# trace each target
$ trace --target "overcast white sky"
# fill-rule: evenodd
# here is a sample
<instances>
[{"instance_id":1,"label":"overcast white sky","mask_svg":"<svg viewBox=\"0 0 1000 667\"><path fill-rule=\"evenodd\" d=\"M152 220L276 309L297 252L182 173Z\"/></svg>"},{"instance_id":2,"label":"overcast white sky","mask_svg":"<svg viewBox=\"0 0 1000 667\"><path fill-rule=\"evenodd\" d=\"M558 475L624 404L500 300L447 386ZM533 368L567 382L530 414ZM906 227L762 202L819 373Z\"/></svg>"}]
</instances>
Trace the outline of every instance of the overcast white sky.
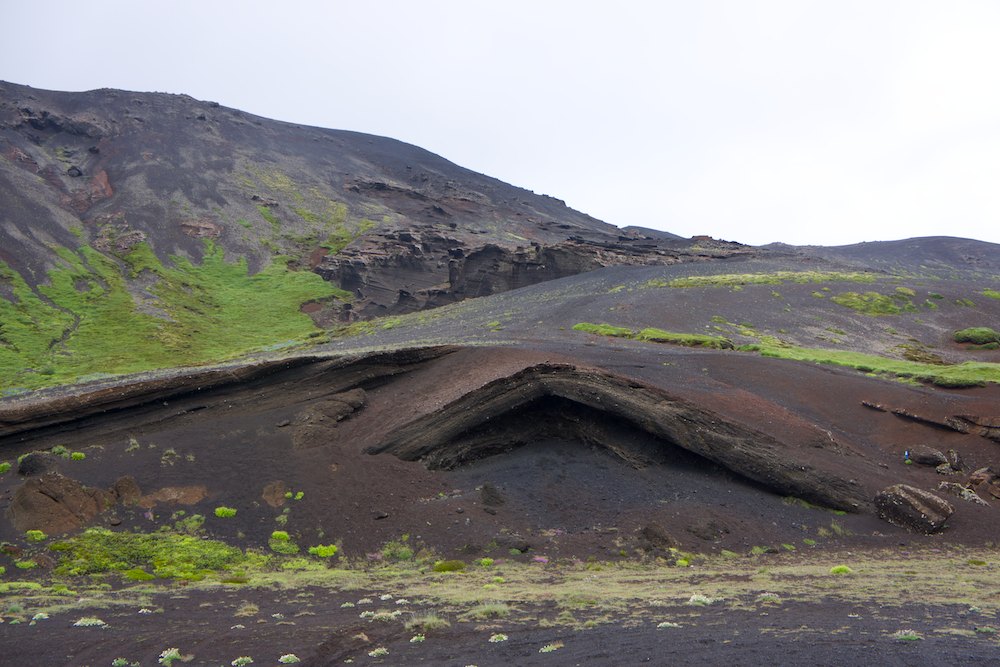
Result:
<instances>
[{"instance_id":1,"label":"overcast white sky","mask_svg":"<svg viewBox=\"0 0 1000 667\"><path fill-rule=\"evenodd\" d=\"M46 0L3 3L4 35L0 43L0 79L55 90L84 90L103 87L184 93L275 119L390 136L424 147L461 165L566 201L569 205L613 224L654 227L686 236L702 234L749 243L839 244L930 235L962 236L1000 242L1000 2L892 0L650 2L414 0L295 2Z\"/></svg>"}]
</instances>

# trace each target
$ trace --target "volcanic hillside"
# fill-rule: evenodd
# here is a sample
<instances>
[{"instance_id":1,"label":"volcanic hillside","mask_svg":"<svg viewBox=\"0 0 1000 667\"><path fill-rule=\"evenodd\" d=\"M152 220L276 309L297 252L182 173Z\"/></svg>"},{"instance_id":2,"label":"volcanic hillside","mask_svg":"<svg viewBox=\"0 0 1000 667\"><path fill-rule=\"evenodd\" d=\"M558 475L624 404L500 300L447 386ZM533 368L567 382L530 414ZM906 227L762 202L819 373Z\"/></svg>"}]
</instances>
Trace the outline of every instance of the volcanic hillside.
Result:
<instances>
[{"instance_id":1,"label":"volcanic hillside","mask_svg":"<svg viewBox=\"0 0 1000 667\"><path fill-rule=\"evenodd\" d=\"M945 566L965 578L921 589L910 565L831 584L815 580L850 570L829 567L773 578L759 560L895 554L901 546L992 549L1000 524L1000 247L945 237L831 248L751 247L632 228L626 232L390 139L276 123L184 97L120 92L50 93L2 83L0 102L2 237L0 252L0 464L2 593L19 595L1 616L17 661L95 665L129 652L152 665L168 641L192 648L204 665L231 661L233 656L293 647L313 664L379 664L389 652L404 664L534 664L565 645L574 665L620 642L662 657L663 608L679 614L696 587L716 578L748 615L707 662L730 660L741 627L759 627L770 647L811 613L837 633L858 600L883 599L873 582L889 581L896 599L912 587L911 620L947 617L954 626L932 655L941 662L995 650L956 643L982 626L968 614L997 614L995 563L963 555ZM116 644L87 641L74 624L61 624L41 647L25 639L38 623L100 604ZM777 591L803 605L776 630L759 607ZM676 650L703 647L700 610ZM373 601L361 588L369 585L398 608L356 611ZM884 633L894 616L865 619L867 631ZM797 664L815 664L820 649L810 640ZM427 608L449 617L432 628Z\"/></svg>"},{"instance_id":2,"label":"volcanic hillside","mask_svg":"<svg viewBox=\"0 0 1000 667\"><path fill-rule=\"evenodd\" d=\"M299 338L333 322L419 310L615 264L654 264L750 252L748 248L704 239L696 244L668 234L624 231L566 207L561 201L517 188L457 166L420 148L382 137L280 123L184 96L104 90L58 94L0 81L0 319L0 361L4 390L36 387L108 371L130 371L205 361Z\"/></svg>"}]
</instances>

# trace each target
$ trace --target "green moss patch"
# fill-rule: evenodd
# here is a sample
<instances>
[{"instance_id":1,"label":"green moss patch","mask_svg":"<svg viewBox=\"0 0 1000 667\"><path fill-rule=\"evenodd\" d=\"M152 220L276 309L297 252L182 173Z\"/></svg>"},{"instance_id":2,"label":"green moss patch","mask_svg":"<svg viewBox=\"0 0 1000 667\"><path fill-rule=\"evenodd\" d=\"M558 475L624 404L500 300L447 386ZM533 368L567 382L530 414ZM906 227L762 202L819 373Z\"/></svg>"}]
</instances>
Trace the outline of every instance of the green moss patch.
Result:
<instances>
[{"instance_id":1,"label":"green moss patch","mask_svg":"<svg viewBox=\"0 0 1000 667\"><path fill-rule=\"evenodd\" d=\"M840 305L864 314L873 316L896 315L905 311L912 312L918 310L910 299L912 290L897 291L891 295L886 295L872 291L863 293L853 292L847 292L831 297L831 301Z\"/></svg>"},{"instance_id":2,"label":"green moss patch","mask_svg":"<svg viewBox=\"0 0 1000 667\"><path fill-rule=\"evenodd\" d=\"M692 334L671 332L655 328L646 328L636 332L630 329L607 324L595 324L583 322L572 326L573 330L582 331L593 334L606 336L627 338L644 341L671 344L692 347L706 347L718 349L733 349L733 343L724 337L699 334Z\"/></svg>"},{"instance_id":3,"label":"green moss patch","mask_svg":"<svg viewBox=\"0 0 1000 667\"><path fill-rule=\"evenodd\" d=\"M201 264L176 256L170 264L161 262L148 245L140 244L119 259L85 246L75 251L56 247L62 265L48 272L48 283L32 289L18 274L0 262L0 283L13 298L0 298L0 388L6 392L68 383L91 377L218 361L271 345L300 339L317 330L310 318L299 310L305 302L334 297L345 299L351 296L308 271L292 271L282 257L251 276L246 260L226 261L222 247L207 241Z\"/></svg>"},{"instance_id":4,"label":"green moss patch","mask_svg":"<svg viewBox=\"0 0 1000 667\"><path fill-rule=\"evenodd\" d=\"M973 327L956 331L954 334L954 341L961 343L971 343L977 345L987 345L993 343L1000 343L1000 333L988 327Z\"/></svg>"},{"instance_id":5,"label":"green moss patch","mask_svg":"<svg viewBox=\"0 0 1000 667\"><path fill-rule=\"evenodd\" d=\"M699 334L691 334L670 332L655 328L644 328L634 336L638 340L672 344L693 347L705 347L719 349L733 349L733 343L728 339L723 337Z\"/></svg>"},{"instance_id":6,"label":"green moss patch","mask_svg":"<svg viewBox=\"0 0 1000 667\"><path fill-rule=\"evenodd\" d=\"M939 386L957 388L983 385L987 383L1000 383L1000 363L968 362L951 365L945 365L893 359L880 356L847 351L798 347L766 340L760 344L742 346L742 350L760 352L762 356L843 366L869 373L878 373L932 383Z\"/></svg>"},{"instance_id":7,"label":"green moss patch","mask_svg":"<svg viewBox=\"0 0 1000 667\"><path fill-rule=\"evenodd\" d=\"M584 322L573 325L572 330L581 331L597 335L616 337L622 337L631 338L633 334L632 330L627 328L614 326L609 324L595 324Z\"/></svg>"},{"instance_id":8,"label":"green moss patch","mask_svg":"<svg viewBox=\"0 0 1000 667\"><path fill-rule=\"evenodd\" d=\"M239 549L214 540L208 540L188 535L168 532L152 533L113 532L106 529L93 528L69 539L51 544L49 548L60 554L55 574L65 575L119 573L126 578L139 579L148 578L150 570L154 577L196 580L202 579L208 574L226 570L246 564L248 557Z\"/></svg>"}]
</instances>

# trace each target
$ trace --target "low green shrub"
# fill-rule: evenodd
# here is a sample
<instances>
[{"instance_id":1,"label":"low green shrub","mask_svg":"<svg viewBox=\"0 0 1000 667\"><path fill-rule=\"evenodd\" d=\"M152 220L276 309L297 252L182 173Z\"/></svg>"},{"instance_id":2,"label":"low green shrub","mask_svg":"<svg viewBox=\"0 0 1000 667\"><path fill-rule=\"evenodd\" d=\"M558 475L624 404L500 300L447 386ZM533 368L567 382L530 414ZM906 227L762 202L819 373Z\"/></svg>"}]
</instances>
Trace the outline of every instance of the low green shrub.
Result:
<instances>
[{"instance_id":1,"label":"low green shrub","mask_svg":"<svg viewBox=\"0 0 1000 667\"><path fill-rule=\"evenodd\" d=\"M466 564L460 560L441 560L434 563L433 568L434 572L452 572L461 571L466 568Z\"/></svg>"},{"instance_id":2,"label":"low green shrub","mask_svg":"<svg viewBox=\"0 0 1000 667\"><path fill-rule=\"evenodd\" d=\"M298 545L291 541L289 534L285 531L273 531L269 540L269 546L272 551L284 555L292 555L297 553L301 550Z\"/></svg>"},{"instance_id":3,"label":"low green shrub","mask_svg":"<svg viewBox=\"0 0 1000 667\"><path fill-rule=\"evenodd\" d=\"M337 552L339 548L335 545L316 545L308 548L308 554L321 558L328 558L333 557Z\"/></svg>"},{"instance_id":4,"label":"low green shrub","mask_svg":"<svg viewBox=\"0 0 1000 667\"><path fill-rule=\"evenodd\" d=\"M237 509L229 507L224 506L220 506L214 509L215 516L221 518L231 518L237 515Z\"/></svg>"},{"instance_id":5,"label":"low green shrub","mask_svg":"<svg viewBox=\"0 0 1000 667\"><path fill-rule=\"evenodd\" d=\"M47 540L47 535L43 531L39 530L28 530L25 534L26 540L30 542L41 542Z\"/></svg>"},{"instance_id":6,"label":"low green shrub","mask_svg":"<svg viewBox=\"0 0 1000 667\"><path fill-rule=\"evenodd\" d=\"M404 534L400 539L387 542L382 547L381 552L383 559L390 562L409 561L413 559L415 555L413 548L408 543L409 535Z\"/></svg>"},{"instance_id":7,"label":"low green shrub","mask_svg":"<svg viewBox=\"0 0 1000 667\"><path fill-rule=\"evenodd\" d=\"M986 345L992 343L1000 343L1000 333L991 328L985 327L971 327L954 332L954 341L961 343L970 343L978 345Z\"/></svg>"}]
</instances>

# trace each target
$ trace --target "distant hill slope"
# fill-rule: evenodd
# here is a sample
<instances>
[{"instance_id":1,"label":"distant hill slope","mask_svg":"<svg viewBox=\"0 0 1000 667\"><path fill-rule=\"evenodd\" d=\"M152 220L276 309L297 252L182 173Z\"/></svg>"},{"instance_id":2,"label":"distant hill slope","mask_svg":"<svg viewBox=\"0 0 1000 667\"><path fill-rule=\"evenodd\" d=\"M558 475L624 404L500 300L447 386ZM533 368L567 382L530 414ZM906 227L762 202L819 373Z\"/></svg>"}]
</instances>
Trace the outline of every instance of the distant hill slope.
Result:
<instances>
[{"instance_id":1,"label":"distant hill slope","mask_svg":"<svg viewBox=\"0 0 1000 667\"><path fill-rule=\"evenodd\" d=\"M226 257L245 257L255 272L278 256L289 256L293 267L308 267L356 296L355 310L367 315L404 311L535 282L613 263L656 261L648 243L634 247L641 234L624 235L615 227L568 208L562 201L533 193L460 167L421 148L383 137L277 122L180 95L101 90L79 93L48 92L0 82L0 228L0 258L33 285L46 281L46 270L60 265L51 246L74 249L86 243L103 253L122 255L145 242L162 261L174 255L200 259L207 238L225 247ZM484 265L496 277L498 265L513 276L483 280Z\"/></svg>"},{"instance_id":2,"label":"distant hill slope","mask_svg":"<svg viewBox=\"0 0 1000 667\"><path fill-rule=\"evenodd\" d=\"M123 371L207 361L305 336L332 322L419 310L615 264L656 264L750 252L739 244L682 242L629 233L566 207L564 203L468 170L420 148L387 138L273 121L185 96L105 90L76 93L44 91L10 83L0 85L0 387L36 386L108 370Z\"/></svg>"},{"instance_id":3,"label":"distant hill slope","mask_svg":"<svg viewBox=\"0 0 1000 667\"><path fill-rule=\"evenodd\" d=\"M781 244L772 244L766 248L786 251L792 249L801 254L843 262L875 270L890 271L946 277L962 274L972 274L988 277L1000 277L1000 245L971 239L943 236L935 236L888 241L870 242L833 247L811 246L794 247Z\"/></svg>"}]
</instances>

